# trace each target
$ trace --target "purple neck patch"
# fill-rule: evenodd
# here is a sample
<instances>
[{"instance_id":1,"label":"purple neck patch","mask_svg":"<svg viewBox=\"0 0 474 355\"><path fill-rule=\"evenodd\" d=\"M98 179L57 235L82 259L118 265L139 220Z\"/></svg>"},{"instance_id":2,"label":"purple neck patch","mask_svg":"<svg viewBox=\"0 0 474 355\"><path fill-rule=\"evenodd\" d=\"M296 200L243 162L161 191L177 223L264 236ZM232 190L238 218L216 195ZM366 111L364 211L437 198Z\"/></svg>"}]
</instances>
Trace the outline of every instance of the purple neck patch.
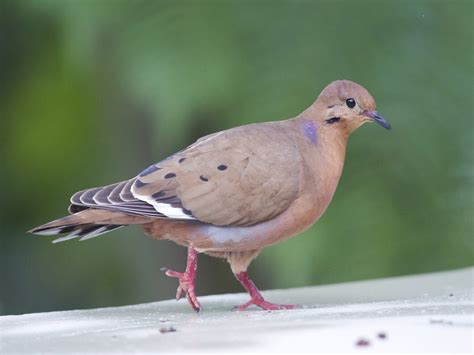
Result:
<instances>
[{"instance_id":1,"label":"purple neck patch","mask_svg":"<svg viewBox=\"0 0 474 355\"><path fill-rule=\"evenodd\" d=\"M317 128L314 122L309 121L305 121L303 125L303 130L304 134L309 141L313 144L317 144L318 139L317 134Z\"/></svg>"}]
</instances>

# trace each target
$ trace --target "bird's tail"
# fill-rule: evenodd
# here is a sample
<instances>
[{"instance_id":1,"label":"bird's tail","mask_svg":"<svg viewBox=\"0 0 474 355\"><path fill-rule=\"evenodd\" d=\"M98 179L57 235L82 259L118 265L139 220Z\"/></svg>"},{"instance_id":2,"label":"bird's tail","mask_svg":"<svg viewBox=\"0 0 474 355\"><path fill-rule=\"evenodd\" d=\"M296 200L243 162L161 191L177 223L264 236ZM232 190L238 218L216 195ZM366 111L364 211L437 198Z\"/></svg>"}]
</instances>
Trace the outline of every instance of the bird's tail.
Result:
<instances>
[{"instance_id":1,"label":"bird's tail","mask_svg":"<svg viewBox=\"0 0 474 355\"><path fill-rule=\"evenodd\" d=\"M29 233L48 236L65 233L69 233L66 236L53 240L53 243L61 242L79 237L81 241L93 238L103 234L122 227L129 224L143 223L144 221L136 217L98 209L87 209L59 219L58 219L31 229Z\"/></svg>"}]
</instances>

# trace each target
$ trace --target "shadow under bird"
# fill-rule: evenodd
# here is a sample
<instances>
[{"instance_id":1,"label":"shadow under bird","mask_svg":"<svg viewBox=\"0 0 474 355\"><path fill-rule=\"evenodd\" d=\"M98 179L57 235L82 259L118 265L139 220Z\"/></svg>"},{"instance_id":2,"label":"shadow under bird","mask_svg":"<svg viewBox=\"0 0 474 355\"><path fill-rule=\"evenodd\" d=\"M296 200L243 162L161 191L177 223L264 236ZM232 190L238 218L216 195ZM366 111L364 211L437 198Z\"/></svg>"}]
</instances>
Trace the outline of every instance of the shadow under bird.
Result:
<instances>
[{"instance_id":1,"label":"shadow under bird","mask_svg":"<svg viewBox=\"0 0 474 355\"><path fill-rule=\"evenodd\" d=\"M377 113L374 99L365 88L351 81L339 80L327 85L313 104L296 117L287 120L246 125L205 136L183 150L147 168L131 179L103 187L92 188L78 192L71 197L70 215L35 228L29 232L42 235L69 234L53 241L59 242L77 238L81 240L89 239L127 225L140 224L145 233L153 238L170 240L188 248L187 266L183 273L164 268L167 276L178 278L177 300L185 294L194 311L199 311L201 307L195 293L195 279L198 253L224 258L228 261L236 278L249 293L250 300L236 309L243 310L252 305L269 310L292 309L295 305L280 305L266 301L248 275L247 269L251 261L267 246L281 242L308 228L318 220L332 199L342 172L347 142L350 134L366 122L374 122L390 130L390 124Z\"/></svg>"}]
</instances>

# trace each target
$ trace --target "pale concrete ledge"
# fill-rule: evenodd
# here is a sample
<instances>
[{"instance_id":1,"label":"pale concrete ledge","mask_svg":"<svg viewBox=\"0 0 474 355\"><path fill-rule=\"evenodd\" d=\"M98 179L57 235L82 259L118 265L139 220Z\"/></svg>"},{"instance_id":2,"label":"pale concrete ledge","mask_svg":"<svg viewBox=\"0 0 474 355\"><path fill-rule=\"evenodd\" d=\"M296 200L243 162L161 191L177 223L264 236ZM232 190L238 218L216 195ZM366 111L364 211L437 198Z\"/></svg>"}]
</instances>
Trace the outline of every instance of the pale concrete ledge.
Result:
<instances>
[{"instance_id":1,"label":"pale concrete ledge","mask_svg":"<svg viewBox=\"0 0 474 355\"><path fill-rule=\"evenodd\" d=\"M167 301L124 307L0 317L0 353L90 353L118 352L122 353L167 352L296 352L300 351L321 352L454 352L473 353L474 296L473 283L474 268L447 272L326 286L268 291L263 294L271 301L304 304L304 309L270 312L253 309L243 312L231 311L232 306L248 300L245 294L219 295L200 298L204 309L200 314L194 314L185 302Z\"/></svg>"}]
</instances>

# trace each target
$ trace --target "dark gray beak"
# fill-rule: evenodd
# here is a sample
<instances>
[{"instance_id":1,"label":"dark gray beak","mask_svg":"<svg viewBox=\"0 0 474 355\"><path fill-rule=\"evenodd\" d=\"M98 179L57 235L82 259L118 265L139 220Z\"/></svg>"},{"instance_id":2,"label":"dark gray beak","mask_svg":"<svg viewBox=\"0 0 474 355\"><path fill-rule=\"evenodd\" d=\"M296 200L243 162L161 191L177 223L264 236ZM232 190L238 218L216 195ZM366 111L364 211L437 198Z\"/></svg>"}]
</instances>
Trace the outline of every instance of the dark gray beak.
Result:
<instances>
[{"instance_id":1,"label":"dark gray beak","mask_svg":"<svg viewBox=\"0 0 474 355\"><path fill-rule=\"evenodd\" d=\"M389 122L383 117L379 115L376 111L364 111L364 115L370 118L375 122L385 128L390 130L391 128L391 126Z\"/></svg>"}]
</instances>

